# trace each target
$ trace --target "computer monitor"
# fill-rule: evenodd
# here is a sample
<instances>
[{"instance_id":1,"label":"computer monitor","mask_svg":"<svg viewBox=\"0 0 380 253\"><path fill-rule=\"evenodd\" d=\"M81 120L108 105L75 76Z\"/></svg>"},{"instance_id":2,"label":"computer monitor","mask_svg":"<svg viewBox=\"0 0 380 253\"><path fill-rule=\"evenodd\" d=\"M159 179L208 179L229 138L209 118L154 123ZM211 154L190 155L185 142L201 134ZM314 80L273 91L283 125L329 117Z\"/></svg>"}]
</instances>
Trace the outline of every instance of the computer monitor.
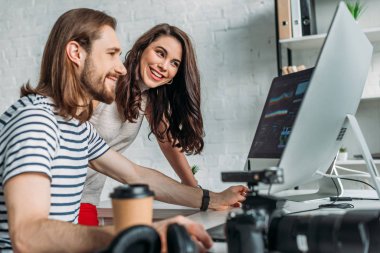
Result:
<instances>
[{"instance_id":1,"label":"computer monitor","mask_svg":"<svg viewBox=\"0 0 380 253\"><path fill-rule=\"evenodd\" d=\"M256 131L248 156L246 167L246 171L257 170L278 165L295 121L296 117L304 96L306 92L312 75L313 69L306 70L286 75L274 78L271 85Z\"/></svg>"},{"instance_id":2,"label":"computer monitor","mask_svg":"<svg viewBox=\"0 0 380 253\"><path fill-rule=\"evenodd\" d=\"M344 2L340 2L336 11L327 36L319 56L307 90L300 107L290 135L278 166L284 169L284 184L272 185L272 193L284 190L321 178L317 171L325 172L330 167L337 153L347 127L346 115L355 115L363 91L371 60L373 48L371 44L351 15Z\"/></svg>"}]
</instances>

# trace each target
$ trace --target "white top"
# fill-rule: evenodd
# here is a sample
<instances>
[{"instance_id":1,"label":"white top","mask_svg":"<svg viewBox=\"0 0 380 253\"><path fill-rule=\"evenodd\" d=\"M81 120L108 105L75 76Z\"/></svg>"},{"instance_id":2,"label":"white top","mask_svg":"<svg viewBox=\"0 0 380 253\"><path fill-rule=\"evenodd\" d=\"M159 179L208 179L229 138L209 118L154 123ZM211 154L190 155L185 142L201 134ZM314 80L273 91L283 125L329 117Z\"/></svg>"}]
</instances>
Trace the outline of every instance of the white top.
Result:
<instances>
[{"instance_id":1,"label":"white top","mask_svg":"<svg viewBox=\"0 0 380 253\"><path fill-rule=\"evenodd\" d=\"M127 149L135 139L141 126L146 106L146 100L147 98L146 93L143 93L141 107L142 111L140 113L138 118L135 123L132 123L127 121L123 122L119 116L116 103L109 104L100 103L96 108L93 115L90 120L90 121L109 146L116 151L121 153ZM89 203L95 205L99 204L101 192L106 180L106 176L89 168L81 202L84 203Z\"/></svg>"}]
</instances>

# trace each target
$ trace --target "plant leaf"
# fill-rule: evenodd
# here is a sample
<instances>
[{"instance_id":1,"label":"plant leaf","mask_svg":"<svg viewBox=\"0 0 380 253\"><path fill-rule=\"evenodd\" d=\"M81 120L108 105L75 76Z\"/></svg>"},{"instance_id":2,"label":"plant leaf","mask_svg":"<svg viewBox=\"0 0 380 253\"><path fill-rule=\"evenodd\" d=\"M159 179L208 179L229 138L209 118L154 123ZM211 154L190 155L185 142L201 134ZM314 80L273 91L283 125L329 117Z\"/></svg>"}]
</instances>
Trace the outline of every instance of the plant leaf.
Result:
<instances>
[{"instance_id":1,"label":"plant leaf","mask_svg":"<svg viewBox=\"0 0 380 253\"><path fill-rule=\"evenodd\" d=\"M191 168L193 176L194 175L200 170L199 166L195 165L194 164Z\"/></svg>"},{"instance_id":2,"label":"plant leaf","mask_svg":"<svg viewBox=\"0 0 380 253\"><path fill-rule=\"evenodd\" d=\"M360 16L361 16L365 9L365 5L359 0L355 1L355 3L354 3L350 1L346 0L345 2L348 9L356 21Z\"/></svg>"}]
</instances>

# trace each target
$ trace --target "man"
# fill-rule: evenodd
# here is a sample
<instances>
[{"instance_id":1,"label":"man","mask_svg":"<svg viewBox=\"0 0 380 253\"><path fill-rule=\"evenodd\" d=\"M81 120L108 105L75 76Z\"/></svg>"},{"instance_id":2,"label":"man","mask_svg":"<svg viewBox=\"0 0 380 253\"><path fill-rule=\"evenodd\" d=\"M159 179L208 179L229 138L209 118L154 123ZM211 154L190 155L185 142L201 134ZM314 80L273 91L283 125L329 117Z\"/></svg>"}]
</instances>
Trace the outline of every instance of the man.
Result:
<instances>
[{"instance_id":1,"label":"man","mask_svg":"<svg viewBox=\"0 0 380 253\"><path fill-rule=\"evenodd\" d=\"M124 183L147 183L156 194L156 198L163 201L193 207L207 208L208 202L201 189L184 186L154 170L140 167L109 148L87 120L92 116L92 99L108 103L113 102L115 85L119 77L125 75L126 71L119 57L121 50L115 31L116 25L115 19L101 12L88 9L76 9L67 12L58 19L49 36L42 59L39 83L35 89L26 84L21 90L22 97L0 117L0 167L1 175L0 198L0 251L33 252L92 252L106 247L114 236L112 227L86 227L71 223L76 223L80 201L88 164L96 170ZM210 192L209 207L219 211L244 200L245 186L234 186L221 193ZM185 225L188 231L198 242L202 250L211 246L211 240L202 227L182 217L153 224L163 237L168 223L177 222Z\"/></svg>"}]
</instances>

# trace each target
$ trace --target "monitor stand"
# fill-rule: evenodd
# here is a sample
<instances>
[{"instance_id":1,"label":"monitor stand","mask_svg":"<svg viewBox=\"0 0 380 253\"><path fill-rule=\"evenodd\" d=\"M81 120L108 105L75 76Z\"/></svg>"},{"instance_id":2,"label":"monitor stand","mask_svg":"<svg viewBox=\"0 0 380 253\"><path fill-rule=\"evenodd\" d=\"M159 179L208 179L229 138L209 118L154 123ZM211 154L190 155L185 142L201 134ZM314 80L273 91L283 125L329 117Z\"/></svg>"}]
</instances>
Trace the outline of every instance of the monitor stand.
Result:
<instances>
[{"instance_id":1,"label":"monitor stand","mask_svg":"<svg viewBox=\"0 0 380 253\"><path fill-rule=\"evenodd\" d=\"M372 181L376 190L377 194L380 200L380 184L377 178L378 176L379 178L379 173L377 169L366 142L355 116L348 114L346 118L349 124L350 124L354 134L357 139L362 150L362 155L365 162Z\"/></svg>"},{"instance_id":2,"label":"monitor stand","mask_svg":"<svg viewBox=\"0 0 380 253\"><path fill-rule=\"evenodd\" d=\"M287 196L280 196L287 200L299 202L308 201L312 200L325 199L334 196L342 196L344 191L343 186L340 179L334 178L323 177L317 181L319 185L319 189L316 192L308 194L293 195ZM332 175L338 175L337 170L336 172L335 164L336 158L335 158L326 173Z\"/></svg>"},{"instance_id":3,"label":"monitor stand","mask_svg":"<svg viewBox=\"0 0 380 253\"><path fill-rule=\"evenodd\" d=\"M298 195L288 196L280 196L288 200L300 202L304 201L322 199L334 196L341 196L343 193L343 186L340 179L324 177L318 181L319 185L319 188L317 192L309 194ZM346 123L350 124L354 135L359 143L362 151L363 158L365 162L378 196L380 200L380 182L375 178L379 177L379 173L377 169L368 147L358 123L354 115L346 114ZM327 174L334 175L338 175L335 165L336 157L328 169ZM344 134L346 128L342 127L343 132ZM343 134L342 135L337 138L343 138Z\"/></svg>"}]
</instances>

